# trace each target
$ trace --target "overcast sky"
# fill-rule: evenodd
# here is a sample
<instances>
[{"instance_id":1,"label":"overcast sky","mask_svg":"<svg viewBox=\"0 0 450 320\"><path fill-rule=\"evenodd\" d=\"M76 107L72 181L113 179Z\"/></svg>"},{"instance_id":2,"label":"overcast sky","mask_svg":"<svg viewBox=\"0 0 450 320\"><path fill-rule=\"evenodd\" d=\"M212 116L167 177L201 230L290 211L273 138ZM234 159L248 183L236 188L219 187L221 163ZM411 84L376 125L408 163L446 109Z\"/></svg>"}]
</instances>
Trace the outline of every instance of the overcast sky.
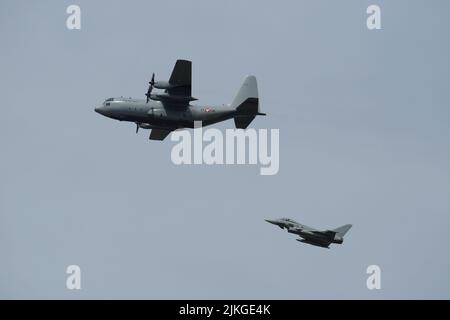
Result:
<instances>
[{"instance_id":1,"label":"overcast sky","mask_svg":"<svg viewBox=\"0 0 450 320\"><path fill-rule=\"evenodd\" d=\"M0 298L273 298L277 299L330 298L450 298L448 235L450 231L450 72L449 1L349 1L76 1L0 1L0 86L1 90L0 143ZM134 124L104 118L92 110L106 98L121 95L143 98L153 71L159 80L167 80L177 58L193 60L193 94L202 103L230 103L247 73L258 78L261 111L269 116L257 118L250 127L280 129L280 170L276 176L260 176L258 166L176 166L169 160L174 141L149 141L146 129L136 135ZM329 250L298 243L293 236L262 220L286 216L322 230L349 223L353 224L342 245L333 245ZM373 3L381 5L382 30L369 31L366 26L366 8ZM66 289L66 267L73 264L82 267L82 290ZM81 7L81 30L66 29L66 7L74 3ZM366 289L366 267L375 264L381 267L381 290ZM223 130L234 127L232 120L213 126Z\"/></svg>"}]
</instances>

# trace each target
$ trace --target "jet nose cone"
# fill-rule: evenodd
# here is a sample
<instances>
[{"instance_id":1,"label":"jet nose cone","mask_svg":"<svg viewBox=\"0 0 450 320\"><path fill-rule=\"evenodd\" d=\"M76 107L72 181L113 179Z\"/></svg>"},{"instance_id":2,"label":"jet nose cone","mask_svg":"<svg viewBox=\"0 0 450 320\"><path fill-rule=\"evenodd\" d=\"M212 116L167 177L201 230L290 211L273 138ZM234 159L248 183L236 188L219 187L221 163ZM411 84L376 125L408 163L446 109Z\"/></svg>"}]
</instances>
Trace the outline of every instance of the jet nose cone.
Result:
<instances>
[{"instance_id":1,"label":"jet nose cone","mask_svg":"<svg viewBox=\"0 0 450 320\"><path fill-rule=\"evenodd\" d=\"M272 224L276 224L276 221L269 219L264 219L265 221Z\"/></svg>"}]
</instances>

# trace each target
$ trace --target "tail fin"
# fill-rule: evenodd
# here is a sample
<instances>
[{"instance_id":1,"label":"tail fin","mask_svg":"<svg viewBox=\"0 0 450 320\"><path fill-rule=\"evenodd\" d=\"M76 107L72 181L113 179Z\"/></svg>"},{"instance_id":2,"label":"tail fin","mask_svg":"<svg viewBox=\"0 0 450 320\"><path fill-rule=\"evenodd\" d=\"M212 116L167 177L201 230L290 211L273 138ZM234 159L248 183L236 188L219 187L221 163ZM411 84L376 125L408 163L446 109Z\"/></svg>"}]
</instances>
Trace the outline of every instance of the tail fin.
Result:
<instances>
[{"instance_id":1,"label":"tail fin","mask_svg":"<svg viewBox=\"0 0 450 320\"><path fill-rule=\"evenodd\" d=\"M332 231L336 232L337 235L341 237L343 237L349 230L352 226L351 224L347 224L345 225L344 225L333 230Z\"/></svg>"},{"instance_id":2,"label":"tail fin","mask_svg":"<svg viewBox=\"0 0 450 320\"><path fill-rule=\"evenodd\" d=\"M236 128L240 128L245 129L252 121L256 115L266 115L259 112L259 104L257 84L256 78L253 76L247 76L244 81L238 93L232 102L231 106L237 110L236 114L234 118Z\"/></svg>"}]
</instances>

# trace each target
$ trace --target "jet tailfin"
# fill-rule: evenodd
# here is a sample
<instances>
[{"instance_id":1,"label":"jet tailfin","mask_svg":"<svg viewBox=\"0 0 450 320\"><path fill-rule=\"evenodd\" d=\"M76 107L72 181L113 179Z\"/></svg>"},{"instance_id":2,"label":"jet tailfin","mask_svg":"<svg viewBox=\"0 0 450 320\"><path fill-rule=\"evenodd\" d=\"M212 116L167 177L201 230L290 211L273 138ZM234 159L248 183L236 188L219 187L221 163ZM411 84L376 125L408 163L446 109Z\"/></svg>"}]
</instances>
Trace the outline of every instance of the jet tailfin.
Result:
<instances>
[{"instance_id":1,"label":"jet tailfin","mask_svg":"<svg viewBox=\"0 0 450 320\"><path fill-rule=\"evenodd\" d=\"M351 224L347 224L342 226L332 230L332 231L336 232L337 235L341 237L345 237L343 236L349 231L352 226Z\"/></svg>"},{"instance_id":2,"label":"jet tailfin","mask_svg":"<svg viewBox=\"0 0 450 320\"><path fill-rule=\"evenodd\" d=\"M259 102L257 84L256 78L253 76L247 76L232 103L231 106L236 109L236 114L234 120L236 128L246 129L251 122L252 122L256 115L266 115L259 112Z\"/></svg>"}]
</instances>

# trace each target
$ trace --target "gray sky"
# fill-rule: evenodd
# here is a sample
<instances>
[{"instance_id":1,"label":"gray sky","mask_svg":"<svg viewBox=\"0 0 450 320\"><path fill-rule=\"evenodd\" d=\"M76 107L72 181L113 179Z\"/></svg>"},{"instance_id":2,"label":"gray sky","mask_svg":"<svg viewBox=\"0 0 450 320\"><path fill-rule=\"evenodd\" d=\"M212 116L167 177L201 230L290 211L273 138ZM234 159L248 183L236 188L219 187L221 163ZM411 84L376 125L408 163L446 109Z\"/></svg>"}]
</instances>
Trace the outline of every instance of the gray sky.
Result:
<instances>
[{"instance_id":1,"label":"gray sky","mask_svg":"<svg viewBox=\"0 0 450 320\"><path fill-rule=\"evenodd\" d=\"M0 127L0 254L0 298L401 298L450 298L450 259L447 246L450 223L450 128L449 124L450 26L448 1L272 1L0 1L0 85L2 92ZM148 141L148 130L135 135L133 124L116 122L94 113L93 108L107 97L124 95L143 98L152 71L162 80L168 77L177 58L193 60L193 95L202 102L230 103L246 74L254 74L258 80L261 110L269 115L254 120L252 128L280 128L280 172L274 176L260 176L258 166L175 166L169 159L173 141ZM327 250L297 243L294 236L266 223L263 219L287 216L317 228L333 228L346 223L353 224L344 244ZM382 8L382 31L369 31L366 27L366 6L376 3ZM67 291L65 268L74 263L82 269L82 290ZM67 5L80 4L82 18L81 31L70 31L65 27ZM366 268L375 263L382 269L382 290L366 289ZM231 120L215 126L222 129L235 127Z\"/></svg>"}]
</instances>

